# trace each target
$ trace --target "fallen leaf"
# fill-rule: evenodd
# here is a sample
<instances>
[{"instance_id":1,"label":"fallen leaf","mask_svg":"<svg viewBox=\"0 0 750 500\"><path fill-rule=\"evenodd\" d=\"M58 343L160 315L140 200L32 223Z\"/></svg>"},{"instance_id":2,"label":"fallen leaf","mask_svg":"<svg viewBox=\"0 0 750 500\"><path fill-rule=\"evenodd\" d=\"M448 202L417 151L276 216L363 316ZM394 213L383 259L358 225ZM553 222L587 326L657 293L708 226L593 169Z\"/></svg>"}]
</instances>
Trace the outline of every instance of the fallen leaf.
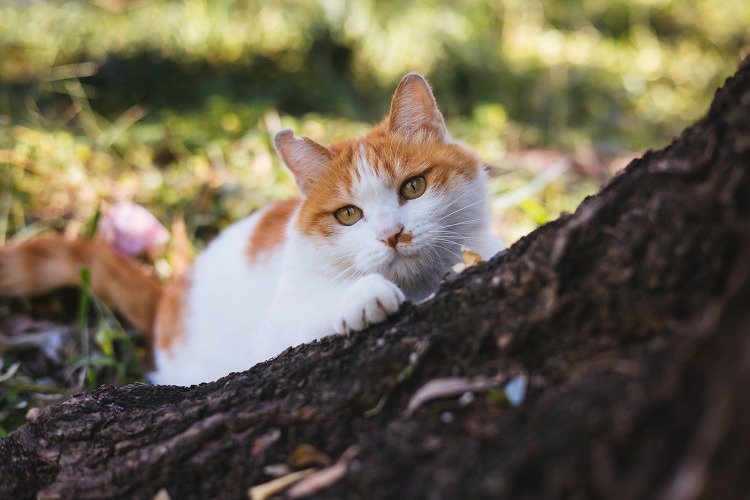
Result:
<instances>
[{"instance_id":1,"label":"fallen leaf","mask_svg":"<svg viewBox=\"0 0 750 500\"><path fill-rule=\"evenodd\" d=\"M462 250L463 262L466 267L471 267L485 262L480 254L472 249L466 246L462 246Z\"/></svg>"},{"instance_id":2,"label":"fallen leaf","mask_svg":"<svg viewBox=\"0 0 750 500\"><path fill-rule=\"evenodd\" d=\"M452 266L452 269L455 273L459 274L463 271L468 268L485 262L480 254L474 250L466 246L462 246L462 257L463 261L456 264Z\"/></svg>"},{"instance_id":3,"label":"fallen leaf","mask_svg":"<svg viewBox=\"0 0 750 500\"><path fill-rule=\"evenodd\" d=\"M291 485L299 481L313 473L315 469L311 468L288 474L259 485L251 487L248 491L249 500L265 500L289 487Z\"/></svg>"},{"instance_id":4,"label":"fallen leaf","mask_svg":"<svg viewBox=\"0 0 750 500\"><path fill-rule=\"evenodd\" d=\"M315 472L292 486L286 493L288 498L298 498L310 495L328 487L345 477L348 471L349 462L358 454L359 450L355 445L347 449L339 460L335 464Z\"/></svg>"},{"instance_id":5,"label":"fallen leaf","mask_svg":"<svg viewBox=\"0 0 750 500\"><path fill-rule=\"evenodd\" d=\"M337 482L346 475L348 467L348 463L337 463L318 471L293 485L287 492L287 498L298 498L310 495L319 491Z\"/></svg>"},{"instance_id":6,"label":"fallen leaf","mask_svg":"<svg viewBox=\"0 0 750 500\"><path fill-rule=\"evenodd\" d=\"M425 384L417 390L408 402L406 412L408 416L425 403L432 400L462 395L468 392L483 392L501 385L505 377L501 376L490 379L483 377L472 378L458 377L450 377L433 379Z\"/></svg>"},{"instance_id":7,"label":"fallen leaf","mask_svg":"<svg viewBox=\"0 0 750 500\"><path fill-rule=\"evenodd\" d=\"M330 465L332 461L330 457L313 446L305 443L299 445L292 451L287 459L286 464L293 469L300 469L312 466L326 466Z\"/></svg>"},{"instance_id":8,"label":"fallen leaf","mask_svg":"<svg viewBox=\"0 0 750 500\"><path fill-rule=\"evenodd\" d=\"M162 488L153 496L153 500L171 500L171 498L168 492L165 488Z\"/></svg>"}]
</instances>

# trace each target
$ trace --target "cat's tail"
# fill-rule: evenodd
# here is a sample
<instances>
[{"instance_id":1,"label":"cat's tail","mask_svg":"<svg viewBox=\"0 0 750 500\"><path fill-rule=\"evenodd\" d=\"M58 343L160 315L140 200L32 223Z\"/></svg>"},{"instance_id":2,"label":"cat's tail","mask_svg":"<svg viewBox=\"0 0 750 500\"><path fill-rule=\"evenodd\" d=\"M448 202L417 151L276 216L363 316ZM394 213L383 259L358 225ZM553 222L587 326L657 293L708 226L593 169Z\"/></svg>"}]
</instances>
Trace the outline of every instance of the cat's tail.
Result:
<instances>
[{"instance_id":1,"label":"cat's tail","mask_svg":"<svg viewBox=\"0 0 750 500\"><path fill-rule=\"evenodd\" d=\"M81 281L81 268L87 268L90 273L90 283L93 293L109 307L119 312L140 331L150 339L153 337L154 323L157 305L162 292L161 284L142 270L136 262L118 253L104 243L82 239L68 240L62 237L52 237L28 241L0 248L0 296L29 296L43 293L65 286L79 286Z\"/></svg>"}]
</instances>

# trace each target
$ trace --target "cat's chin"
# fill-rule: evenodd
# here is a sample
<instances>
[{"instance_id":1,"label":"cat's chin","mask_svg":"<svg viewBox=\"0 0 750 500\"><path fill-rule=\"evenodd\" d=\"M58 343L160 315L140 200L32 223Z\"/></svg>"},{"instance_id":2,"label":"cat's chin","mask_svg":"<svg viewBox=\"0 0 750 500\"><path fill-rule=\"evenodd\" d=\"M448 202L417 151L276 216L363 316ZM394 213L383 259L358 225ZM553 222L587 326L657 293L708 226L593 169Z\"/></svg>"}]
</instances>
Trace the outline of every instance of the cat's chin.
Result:
<instances>
[{"instance_id":1,"label":"cat's chin","mask_svg":"<svg viewBox=\"0 0 750 500\"><path fill-rule=\"evenodd\" d=\"M389 248L379 254L376 260L372 263L373 271L382 274L388 274L389 271L398 270L404 267L412 268L416 265L417 266L424 261L424 255L420 252L412 248L405 248L395 249Z\"/></svg>"},{"instance_id":2,"label":"cat's chin","mask_svg":"<svg viewBox=\"0 0 750 500\"><path fill-rule=\"evenodd\" d=\"M394 269L400 268L403 264L404 256L394 251L388 251L381 254L375 259L373 259L368 263L366 272L381 274L387 277L392 274Z\"/></svg>"},{"instance_id":3,"label":"cat's chin","mask_svg":"<svg viewBox=\"0 0 750 500\"><path fill-rule=\"evenodd\" d=\"M426 258L424 254L415 249L411 248L407 250L391 250L376 263L372 263L369 272L377 273L382 275L402 288L410 289L419 283L419 288L426 287L428 289L434 286L435 283L425 284L425 277L435 275L442 276L443 273L448 271L434 268L442 265L430 258Z\"/></svg>"}]
</instances>

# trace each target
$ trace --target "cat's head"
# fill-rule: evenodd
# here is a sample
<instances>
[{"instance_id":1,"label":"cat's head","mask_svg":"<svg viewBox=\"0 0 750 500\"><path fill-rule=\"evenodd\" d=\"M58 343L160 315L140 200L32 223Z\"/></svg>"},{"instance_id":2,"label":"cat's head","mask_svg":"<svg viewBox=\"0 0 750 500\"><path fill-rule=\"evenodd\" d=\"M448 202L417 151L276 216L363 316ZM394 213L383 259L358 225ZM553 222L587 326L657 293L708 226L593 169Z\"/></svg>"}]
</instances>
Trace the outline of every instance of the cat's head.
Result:
<instances>
[{"instance_id":1,"label":"cat's head","mask_svg":"<svg viewBox=\"0 0 750 500\"><path fill-rule=\"evenodd\" d=\"M427 82L418 73L404 76L394 94L389 114L384 121L364 136L325 147L305 137L297 137L288 129L276 134L275 143L279 154L294 176L303 200L294 222L299 233L314 244L330 273L338 273L342 279L377 272L399 285L409 298L418 299L430 292L452 265L461 260L461 245L477 248L488 235L489 214L487 206L486 175L482 162L471 150L451 140Z\"/></svg>"}]
</instances>

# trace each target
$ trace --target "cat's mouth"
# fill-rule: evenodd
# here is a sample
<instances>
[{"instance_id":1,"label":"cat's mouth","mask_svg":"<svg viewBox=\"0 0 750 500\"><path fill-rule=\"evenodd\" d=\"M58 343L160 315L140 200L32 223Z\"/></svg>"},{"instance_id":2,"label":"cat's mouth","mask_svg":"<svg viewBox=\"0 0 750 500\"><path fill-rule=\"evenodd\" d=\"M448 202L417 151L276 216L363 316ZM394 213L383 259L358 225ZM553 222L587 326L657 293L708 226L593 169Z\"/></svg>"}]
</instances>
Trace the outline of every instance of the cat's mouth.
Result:
<instances>
[{"instance_id":1,"label":"cat's mouth","mask_svg":"<svg viewBox=\"0 0 750 500\"><path fill-rule=\"evenodd\" d=\"M387 276L402 276L414 274L434 260L433 256L434 252L426 254L424 246L415 240L413 233L409 232L400 236L397 244L393 245L384 244L368 255L362 262L364 268L369 272L381 273Z\"/></svg>"},{"instance_id":2,"label":"cat's mouth","mask_svg":"<svg viewBox=\"0 0 750 500\"><path fill-rule=\"evenodd\" d=\"M388 247L382 255L381 265L386 268L395 268L404 265L413 266L415 262L419 262L424 260L424 253L411 243L405 244L400 243L394 247Z\"/></svg>"}]
</instances>

